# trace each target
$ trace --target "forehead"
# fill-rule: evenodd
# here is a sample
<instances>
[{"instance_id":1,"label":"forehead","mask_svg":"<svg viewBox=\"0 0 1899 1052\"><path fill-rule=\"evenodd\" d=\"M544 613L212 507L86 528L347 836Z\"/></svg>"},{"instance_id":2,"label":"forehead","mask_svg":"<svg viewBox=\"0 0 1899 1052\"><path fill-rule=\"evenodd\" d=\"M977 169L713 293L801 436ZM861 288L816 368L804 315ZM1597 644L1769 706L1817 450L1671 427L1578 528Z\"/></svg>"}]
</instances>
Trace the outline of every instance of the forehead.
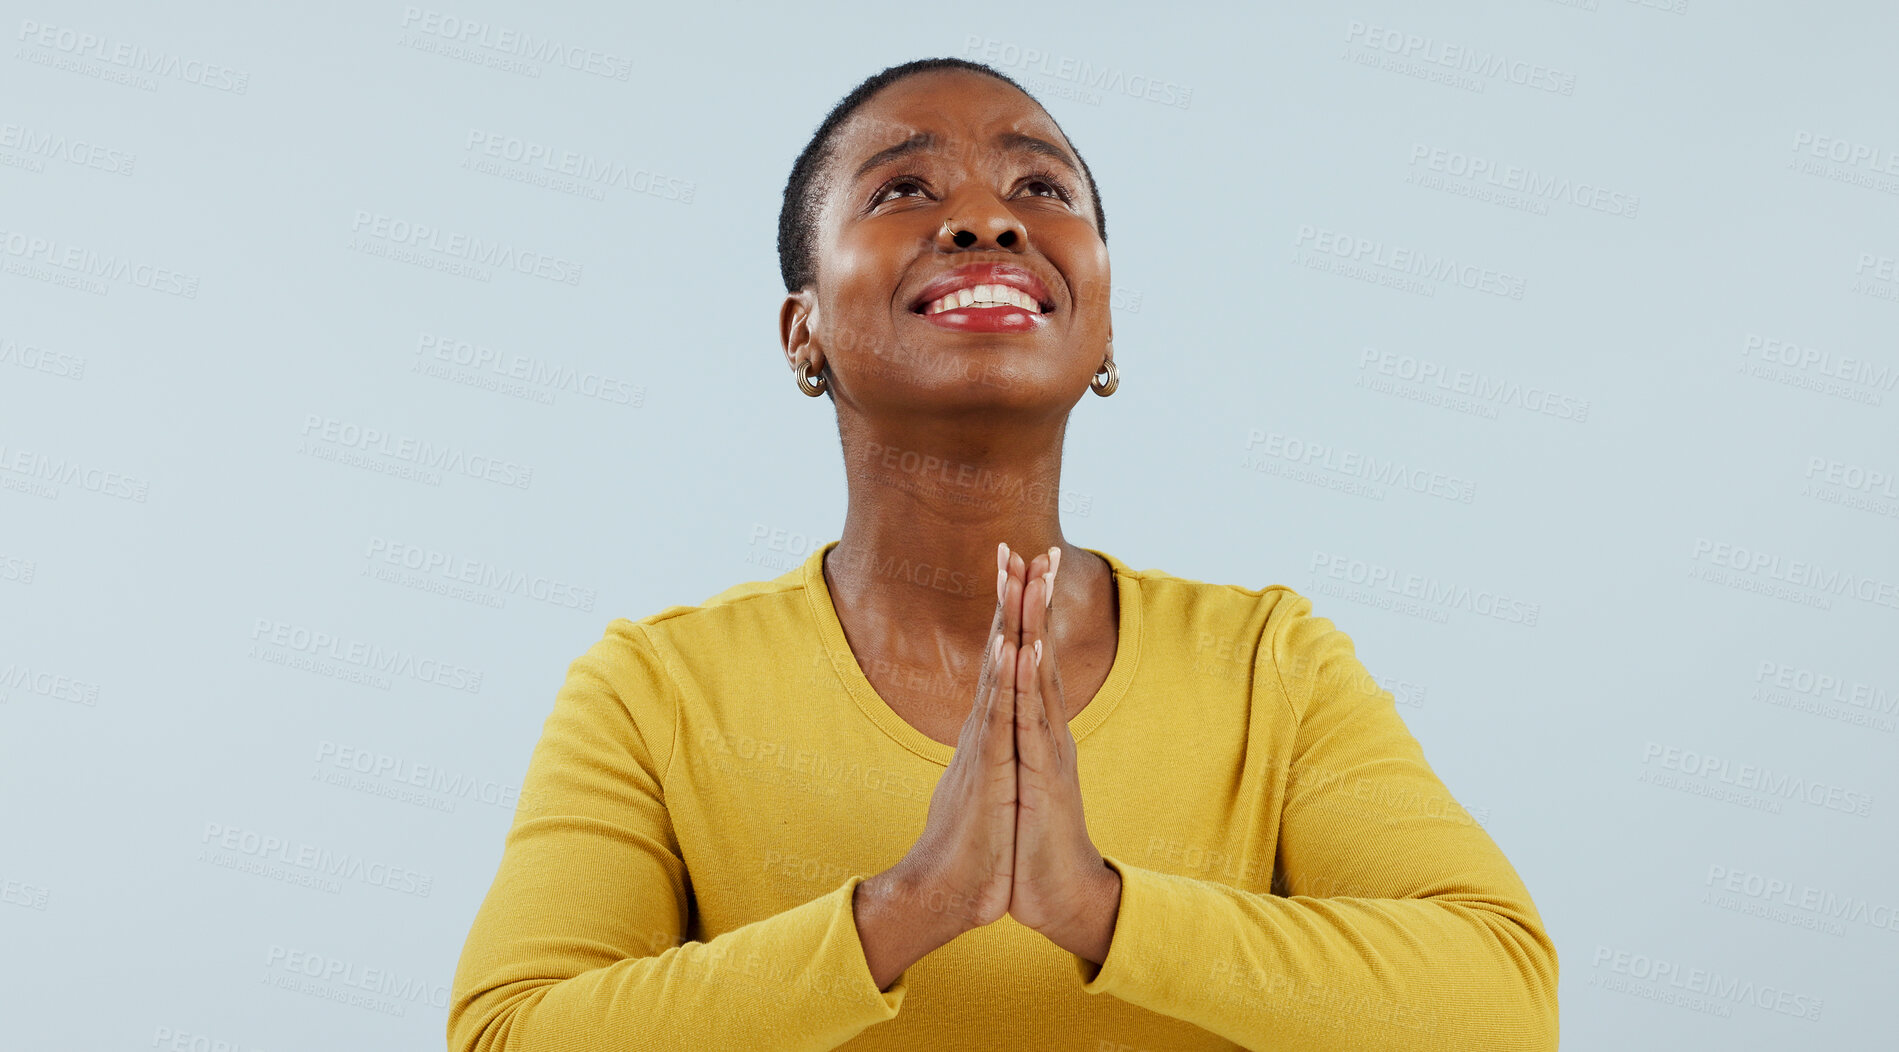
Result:
<instances>
[{"instance_id":1,"label":"forehead","mask_svg":"<svg viewBox=\"0 0 1899 1052\"><path fill-rule=\"evenodd\" d=\"M952 70L913 75L888 86L863 103L839 129L835 159L839 174L847 181L860 163L873 154L920 133L929 133L936 143L931 152L969 156L986 152L995 138L1010 132L1031 134L1067 148L1067 140L1039 104L1017 89L992 77L967 71Z\"/></svg>"}]
</instances>

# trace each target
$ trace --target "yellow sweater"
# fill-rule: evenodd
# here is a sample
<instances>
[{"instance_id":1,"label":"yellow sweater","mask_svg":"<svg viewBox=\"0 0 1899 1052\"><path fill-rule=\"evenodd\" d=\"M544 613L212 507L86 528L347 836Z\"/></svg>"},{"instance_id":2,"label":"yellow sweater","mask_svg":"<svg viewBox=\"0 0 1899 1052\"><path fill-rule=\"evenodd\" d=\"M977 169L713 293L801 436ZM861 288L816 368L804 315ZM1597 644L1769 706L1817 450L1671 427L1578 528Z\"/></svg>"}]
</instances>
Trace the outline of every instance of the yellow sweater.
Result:
<instances>
[{"instance_id":1,"label":"yellow sweater","mask_svg":"<svg viewBox=\"0 0 1899 1052\"><path fill-rule=\"evenodd\" d=\"M1219 1049L1556 1049L1558 956L1524 884L1491 837L1453 799L1345 635L1288 586L1246 589L1131 568L1108 554L1118 594L1119 647L1101 691L1072 722L1090 836L1124 884L1110 951L1098 970L1007 916L952 940L909 968L885 993L875 988L853 920L853 887L901 859L922 829L932 789L954 751L910 726L876 695L845 639L820 566L835 540L780 577L735 585L701 603L607 624L604 637L571 663L533 752L495 881L475 917L452 985L447 1042L455 1052L600 1052L623 1049L1070 1049L1100 1052Z\"/></svg>"}]
</instances>

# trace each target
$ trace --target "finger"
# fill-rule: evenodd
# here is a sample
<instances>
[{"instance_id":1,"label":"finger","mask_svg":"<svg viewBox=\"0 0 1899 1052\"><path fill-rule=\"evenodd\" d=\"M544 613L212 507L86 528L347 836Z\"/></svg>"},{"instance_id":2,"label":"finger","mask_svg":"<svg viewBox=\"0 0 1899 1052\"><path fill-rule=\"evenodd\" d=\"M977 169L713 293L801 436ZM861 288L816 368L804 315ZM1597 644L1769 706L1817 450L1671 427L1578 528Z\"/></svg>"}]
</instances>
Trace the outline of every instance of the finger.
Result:
<instances>
[{"instance_id":1,"label":"finger","mask_svg":"<svg viewBox=\"0 0 1899 1052\"><path fill-rule=\"evenodd\" d=\"M1061 549L1057 546L1050 549L1046 583L1045 604L1040 625L1040 635L1048 640L1046 647L1053 648L1053 622L1060 614L1052 605L1052 601L1058 590L1058 573L1061 560ZM1062 699L1059 676L1059 663L1051 652L1045 649L1042 672L1044 693L1052 702Z\"/></svg>"},{"instance_id":2,"label":"finger","mask_svg":"<svg viewBox=\"0 0 1899 1052\"><path fill-rule=\"evenodd\" d=\"M1022 613L1022 646L1029 647L1044 630L1046 623L1047 604L1046 600L1048 583L1046 579L1048 556L1044 554L1035 557L1028 566Z\"/></svg>"},{"instance_id":3,"label":"finger","mask_svg":"<svg viewBox=\"0 0 1899 1052\"><path fill-rule=\"evenodd\" d=\"M1037 776L1044 787L1050 784L1047 778L1054 768L1053 763L1056 757L1048 724L1049 718L1039 686L1039 664L1046 659L1046 648L1038 661L1034 646L1022 649L1017 671L1019 685L1016 694L1016 714L1015 729L1017 762L1021 768Z\"/></svg>"},{"instance_id":4,"label":"finger","mask_svg":"<svg viewBox=\"0 0 1899 1052\"><path fill-rule=\"evenodd\" d=\"M1048 717L1051 743L1059 760L1066 766L1074 754L1073 737L1067 723L1068 710L1060 679L1060 661L1052 624L1055 611L1049 602L1035 619L1034 638L1041 641L1043 648L1037 672L1038 690ZM1052 547L1048 554L1048 568L1038 590L1051 600L1054 593L1061 552L1059 547Z\"/></svg>"},{"instance_id":5,"label":"finger","mask_svg":"<svg viewBox=\"0 0 1899 1052\"><path fill-rule=\"evenodd\" d=\"M1020 641L1022 604L1022 590L1026 583L1026 567L1019 555L1010 550L1007 554L1005 589L1003 601L1004 619L1003 632L1006 639L1019 645Z\"/></svg>"},{"instance_id":6,"label":"finger","mask_svg":"<svg viewBox=\"0 0 1899 1052\"><path fill-rule=\"evenodd\" d=\"M1043 648L1037 674L1037 691L1047 714L1048 739L1054 756L1062 769L1070 768L1075 751L1073 736L1068 724L1068 712L1059 677L1059 661L1053 636L1049 634L1043 636Z\"/></svg>"},{"instance_id":7,"label":"finger","mask_svg":"<svg viewBox=\"0 0 1899 1052\"><path fill-rule=\"evenodd\" d=\"M1014 739L1016 676L1018 649L1005 635L1000 641L998 660L999 672L993 693L993 700L990 714L984 725L982 750L988 762L999 767L1005 765L1014 766L1016 754Z\"/></svg>"},{"instance_id":8,"label":"finger","mask_svg":"<svg viewBox=\"0 0 1899 1052\"><path fill-rule=\"evenodd\" d=\"M993 717L995 706L993 685L996 679L995 669L999 663L1000 645L1002 638L999 632L992 631L985 649L978 687L971 706L971 711L960 729L957 748L960 756L964 749L978 743L983 739L985 727Z\"/></svg>"},{"instance_id":9,"label":"finger","mask_svg":"<svg viewBox=\"0 0 1899 1052\"><path fill-rule=\"evenodd\" d=\"M1026 590L1031 578L1029 563L1022 554L1011 550L1010 573L1016 584L1015 596L1018 604L1016 609L1017 621L1016 627L1019 638L1022 628L1021 620L1027 609ZM1025 647L1029 644L1024 638L1019 645Z\"/></svg>"},{"instance_id":10,"label":"finger","mask_svg":"<svg viewBox=\"0 0 1899 1052\"><path fill-rule=\"evenodd\" d=\"M1000 542L997 548L997 577L996 588L998 613L1003 624L1007 624L1009 568L1012 554L1006 542Z\"/></svg>"},{"instance_id":11,"label":"finger","mask_svg":"<svg viewBox=\"0 0 1899 1052\"><path fill-rule=\"evenodd\" d=\"M981 708L986 705L995 677L997 663L995 641L1001 634L1005 623L1005 602L1007 575L1007 552L1006 543L998 542L996 554L997 571L996 594L997 599L988 635L985 639L983 656L979 669L974 708Z\"/></svg>"},{"instance_id":12,"label":"finger","mask_svg":"<svg viewBox=\"0 0 1899 1052\"><path fill-rule=\"evenodd\" d=\"M1051 662L1053 642L1048 598L1052 593L1054 552L1059 550L1051 548L1049 553L1037 556L1030 565L1030 578L1025 593L1023 612L1022 646L1031 649L1040 640L1044 648L1035 674L1044 704L1053 705L1060 697L1048 690L1049 676L1053 667Z\"/></svg>"},{"instance_id":13,"label":"finger","mask_svg":"<svg viewBox=\"0 0 1899 1052\"><path fill-rule=\"evenodd\" d=\"M999 600L994 612L988 634L985 638L985 642L982 660L980 665L976 697L976 701L979 705L986 699L988 692L994 681L998 662L996 655L995 642L1003 637L1004 614L1003 603Z\"/></svg>"}]
</instances>

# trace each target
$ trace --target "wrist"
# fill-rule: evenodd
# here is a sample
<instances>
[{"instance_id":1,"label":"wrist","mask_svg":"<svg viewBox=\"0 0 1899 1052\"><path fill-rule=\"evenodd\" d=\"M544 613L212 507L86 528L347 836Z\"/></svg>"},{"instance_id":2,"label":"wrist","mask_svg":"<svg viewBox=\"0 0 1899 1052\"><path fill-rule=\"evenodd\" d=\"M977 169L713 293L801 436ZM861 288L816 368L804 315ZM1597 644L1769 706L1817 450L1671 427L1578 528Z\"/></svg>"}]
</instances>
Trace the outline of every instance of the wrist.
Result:
<instances>
[{"instance_id":1,"label":"wrist","mask_svg":"<svg viewBox=\"0 0 1899 1052\"><path fill-rule=\"evenodd\" d=\"M1057 946L1099 967L1105 961L1112 943L1122 894L1122 880L1120 874L1103 861L1098 875L1091 873L1081 897L1082 906L1074 917L1058 928L1043 930L1042 934Z\"/></svg>"},{"instance_id":2,"label":"wrist","mask_svg":"<svg viewBox=\"0 0 1899 1052\"><path fill-rule=\"evenodd\" d=\"M978 926L974 920L975 905L962 895L948 890L940 881L900 865L879 875L884 879L878 891L882 907L901 913L928 936L932 945L941 945Z\"/></svg>"}]
</instances>

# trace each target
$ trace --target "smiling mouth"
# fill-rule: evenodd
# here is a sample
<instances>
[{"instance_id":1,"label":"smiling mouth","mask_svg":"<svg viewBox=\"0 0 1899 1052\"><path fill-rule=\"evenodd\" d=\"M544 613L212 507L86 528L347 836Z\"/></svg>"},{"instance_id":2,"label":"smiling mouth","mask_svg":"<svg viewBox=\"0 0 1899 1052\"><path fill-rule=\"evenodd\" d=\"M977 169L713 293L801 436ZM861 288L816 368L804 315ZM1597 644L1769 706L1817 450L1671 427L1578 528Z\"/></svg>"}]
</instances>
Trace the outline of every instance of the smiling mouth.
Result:
<instances>
[{"instance_id":1,"label":"smiling mouth","mask_svg":"<svg viewBox=\"0 0 1899 1052\"><path fill-rule=\"evenodd\" d=\"M1053 313L1053 304L1041 304L1023 290L1010 285L996 284L978 284L949 293L938 299L912 307L912 312L924 316L939 314L951 310L1005 308L1041 315Z\"/></svg>"}]
</instances>

